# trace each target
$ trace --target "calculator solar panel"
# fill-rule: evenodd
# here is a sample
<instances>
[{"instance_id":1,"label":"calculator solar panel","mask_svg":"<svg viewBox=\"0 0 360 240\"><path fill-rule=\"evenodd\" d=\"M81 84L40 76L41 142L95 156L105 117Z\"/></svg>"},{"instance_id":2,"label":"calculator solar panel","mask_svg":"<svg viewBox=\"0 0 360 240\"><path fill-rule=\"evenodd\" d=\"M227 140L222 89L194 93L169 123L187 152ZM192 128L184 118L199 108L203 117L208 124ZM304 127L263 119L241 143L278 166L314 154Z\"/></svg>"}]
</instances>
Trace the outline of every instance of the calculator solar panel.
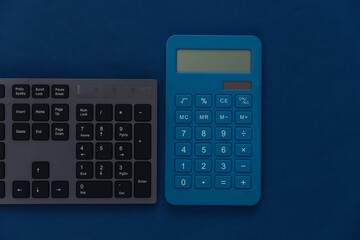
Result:
<instances>
[{"instance_id":1,"label":"calculator solar panel","mask_svg":"<svg viewBox=\"0 0 360 240\"><path fill-rule=\"evenodd\" d=\"M154 204L157 200L157 81L152 79L0 79L0 204Z\"/></svg>"}]
</instances>

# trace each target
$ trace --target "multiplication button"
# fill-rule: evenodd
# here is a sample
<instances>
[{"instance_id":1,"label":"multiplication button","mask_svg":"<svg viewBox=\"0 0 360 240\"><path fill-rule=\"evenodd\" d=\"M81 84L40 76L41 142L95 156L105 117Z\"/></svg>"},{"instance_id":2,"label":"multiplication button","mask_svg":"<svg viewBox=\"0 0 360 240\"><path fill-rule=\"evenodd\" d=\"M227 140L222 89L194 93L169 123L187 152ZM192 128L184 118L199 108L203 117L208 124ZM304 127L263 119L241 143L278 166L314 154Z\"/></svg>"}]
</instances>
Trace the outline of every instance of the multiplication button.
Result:
<instances>
[{"instance_id":1,"label":"multiplication button","mask_svg":"<svg viewBox=\"0 0 360 240\"><path fill-rule=\"evenodd\" d=\"M175 99L175 103L176 107L191 107L192 105L192 95L188 94L177 94Z\"/></svg>"},{"instance_id":2,"label":"multiplication button","mask_svg":"<svg viewBox=\"0 0 360 240\"><path fill-rule=\"evenodd\" d=\"M235 155L238 156L251 156L252 153L251 144L235 144Z\"/></svg>"}]
</instances>

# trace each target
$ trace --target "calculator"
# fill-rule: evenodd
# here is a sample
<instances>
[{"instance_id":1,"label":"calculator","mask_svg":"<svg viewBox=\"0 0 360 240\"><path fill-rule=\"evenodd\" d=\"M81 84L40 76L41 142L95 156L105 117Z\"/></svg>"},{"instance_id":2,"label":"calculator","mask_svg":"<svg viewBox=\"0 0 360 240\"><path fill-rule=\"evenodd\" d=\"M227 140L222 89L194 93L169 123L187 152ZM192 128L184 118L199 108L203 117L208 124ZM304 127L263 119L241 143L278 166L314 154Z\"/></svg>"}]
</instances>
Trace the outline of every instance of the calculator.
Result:
<instances>
[{"instance_id":1,"label":"calculator","mask_svg":"<svg viewBox=\"0 0 360 240\"><path fill-rule=\"evenodd\" d=\"M178 205L255 205L260 200L261 192L261 88L262 84L261 69L261 42L256 36L219 36L175 35L168 38L166 52L166 145L165 168L165 192L167 201L171 204Z\"/></svg>"},{"instance_id":2,"label":"calculator","mask_svg":"<svg viewBox=\"0 0 360 240\"><path fill-rule=\"evenodd\" d=\"M0 204L155 204L157 199L157 81L152 79L0 79Z\"/></svg>"}]
</instances>

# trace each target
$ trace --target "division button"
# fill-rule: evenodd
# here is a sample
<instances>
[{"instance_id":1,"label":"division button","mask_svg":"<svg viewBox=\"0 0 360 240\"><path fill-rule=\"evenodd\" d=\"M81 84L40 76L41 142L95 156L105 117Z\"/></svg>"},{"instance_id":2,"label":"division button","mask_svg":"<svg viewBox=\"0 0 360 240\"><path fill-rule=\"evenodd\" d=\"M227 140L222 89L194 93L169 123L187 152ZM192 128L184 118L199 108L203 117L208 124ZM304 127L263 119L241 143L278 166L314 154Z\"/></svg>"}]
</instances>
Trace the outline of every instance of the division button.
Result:
<instances>
[{"instance_id":1,"label":"division button","mask_svg":"<svg viewBox=\"0 0 360 240\"><path fill-rule=\"evenodd\" d=\"M5 105L4 104L0 104L0 121L4 121L5 117Z\"/></svg>"},{"instance_id":2,"label":"division button","mask_svg":"<svg viewBox=\"0 0 360 240\"><path fill-rule=\"evenodd\" d=\"M32 197L35 198L48 198L49 196L49 182L45 181L34 181L32 184Z\"/></svg>"},{"instance_id":3,"label":"division button","mask_svg":"<svg viewBox=\"0 0 360 240\"><path fill-rule=\"evenodd\" d=\"M132 106L129 104L119 104L115 105L115 120L118 121L131 121L132 119Z\"/></svg>"},{"instance_id":4,"label":"division button","mask_svg":"<svg viewBox=\"0 0 360 240\"><path fill-rule=\"evenodd\" d=\"M111 181L78 181L76 184L76 194L77 198L110 198L113 196L113 192L112 183Z\"/></svg>"},{"instance_id":5,"label":"division button","mask_svg":"<svg viewBox=\"0 0 360 240\"><path fill-rule=\"evenodd\" d=\"M78 162L76 165L76 177L79 179L89 179L93 178L93 163L91 162Z\"/></svg>"},{"instance_id":6,"label":"division button","mask_svg":"<svg viewBox=\"0 0 360 240\"><path fill-rule=\"evenodd\" d=\"M151 163L147 162L136 162L134 165L134 197L139 198L149 198L151 195Z\"/></svg>"},{"instance_id":7,"label":"division button","mask_svg":"<svg viewBox=\"0 0 360 240\"><path fill-rule=\"evenodd\" d=\"M120 198L130 198L132 195L132 186L131 181L119 181L115 182L115 197Z\"/></svg>"},{"instance_id":8,"label":"division button","mask_svg":"<svg viewBox=\"0 0 360 240\"><path fill-rule=\"evenodd\" d=\"M35 140L49 140L49 124L45 123L34 123L32 126L32 139Z\"/></svg>"},{"instance_id":9,"label":"division button","mask_svg":"<svg viewBox=\"0 0 360 240\"><path fill-rule=\"evenodd\" d=\"M52 97L55 98L68 98L69 96L69 86L67 85L52 85Z\"/></svg>"},{"instance_id":10,"label":"division button","mask_svg":"<svg viewBox=\"0 0 360 240\"><path fill-rule=\"evenodd\" d=\"M15 98L29 98L30 94L30 86L28 85L13 85L12 88L12 96Z\"/></svg>"},{"instance_id":11,"label":"division button","mask_svg":"<svg viewBox=\"0 0 360 240\"><path fill-rule=\"evenodd\" d=\"M32 88L32 97L35 98L48 98L49 96L49 86L47 85L33 85Z\"/></svg>"},{"instance_id":12,"label":"division button","mask_svg":"<svg viewBox=\"0 0 360 240\"><path fill-rule=\"evenodd\" d=\"M76 108L76 117L77 121L93 121L93 108L94 108L92 104L78 104Z\"/></svg>"},{"instance_id":13,"label":"division button","mask_svg":"<svg viewBox=\"0 0 360 240\"><path fill-rule=\"evenodd\" d=\"M5 177L5 163L4 162L0 162L0 179L4 179Z\"/></svg>"},{"instance_id":14,"label":"division button","mask_svg":"<svg viewBox=\"0 0 360 240\"><path fill-rule=\"evenodd\" d=\"M35 179L48 179L50 174L49 173L49 163L47 162L33 162L32 165L32 178Z\"/></svg>"},{"instance_id":15,"label":"division button","mask_svg":"<svg viewBox=\"0 0 360 240\"><path fill-rule=\"evenodd\" d=\"M30 182L28 181L14 181L12 186L13 188L13 197L16 198L29 198L30 196Z\"/></svg>"},{"instance_id":16,"label":"division button","mask_svg":"<svg viewBox=\"0 0 360 240\"><path fill-rule=\"evenodd\" d=\"M134 155L135 159L150 159L151 157L151 125L149 124L135 124L134 127Z\"/></svg>"},{"instance_id":17,"label":"division button","mask_svg":"<svg viewBox=\"0 0 360 240\"><path fill-rule=\"evenodd\" d=\"M51 194L53 198L68 198L69 194L69 185L68 181L53 181L51 186L52 194Z\"/></svg>"},{"instance_id":18,"label":"division button","mask_svg":"<svg viewBox=\"0 0 360 240\"><path fill-rule=\"evenodd\" d=\"M5 144L4 143L0 143L0 160L6 159L5 158Z\"/></svg>"},{"instance_id":19,"label":"division button","mask_svg":"<svg viewBox=\"0 0 360 240\"><path fill-rule=\"evenodd\" d=\"M99 121L112 121L113 117L113 108L111 104L97 104L96 107L96 120Z\"/></svg>"},{"instance_id":20,"label":"division button","mask_svg":"<svg viewBox=\"0 0 360 240\"><path fill-rule=\"evenodd\" d=\"M69 126L70 125L61 123L62 124L52 124L52 140L68 140L69 138Z\"/></svg>"},{"instance_id":21,"label":"division button","mask_svg":"<svg viewBox=\"0 0 360 240\"><path fill-rule=\"evenodd\" d=\"M55 121L68 121L69 119L69 105L67 104L53 104L52 107L52 120Z\"/></svg>"},{"instance_id":22,"label":"division button","mask_svg":"<svg viewBox=\"0 0 360 240\"><path fill-rule=\"evenodd\" d=\"M0 198L4 198L5 196L5 182L0 182Z\"/></svg>"},{"instance_id":23,"label":"division button","mask_svg":"<svg viewBox=\"0 0 360 240\"><path fill-rule=\"evenodd\" d=\"M12 117L14 121L26 121L30 120L30 105L28 104L13 104L12 109Z\"/></svg>"},{"instance_id":24,"label":"division button","mask_svg":"<svg viewBox=\"0 0 360 240\"><path fill-rule=\"evenodd\" d=\"M30 138L30 125L26 123L15 123L14 125L13 123L12 130L13 140L29 140Z\"/></svg>"},{"instance_id":25,"label":"division button","mask_svg":"<svg viewBox=\"0 0 360 240\"><path fill-rule=\"evenodd\" d=\"M151 121L151 105L149 104L136 104L134 107L134 117L135 121Z\"/></svg>"},{"instance_id":26,"label":"division button","mask_svg":"<svg viewBox=\"0 0 360 240\"><path fill-rule=\"evenodd\" d=\"M49 119L49 105L47 104L33 104L32 107L32 120L35 121L48 121Z\"/></svg>"}]
</instances>

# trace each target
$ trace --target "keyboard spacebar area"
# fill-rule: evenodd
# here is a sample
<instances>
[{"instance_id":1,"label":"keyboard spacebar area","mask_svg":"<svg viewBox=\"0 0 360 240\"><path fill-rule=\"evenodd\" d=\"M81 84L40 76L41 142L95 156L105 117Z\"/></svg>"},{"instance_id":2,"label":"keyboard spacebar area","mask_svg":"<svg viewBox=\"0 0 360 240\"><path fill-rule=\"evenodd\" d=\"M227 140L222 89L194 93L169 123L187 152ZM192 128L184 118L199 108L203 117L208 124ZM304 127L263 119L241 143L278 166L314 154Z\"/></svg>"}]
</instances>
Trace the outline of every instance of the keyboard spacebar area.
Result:
<instances>
[{"instance_id":1,"label":"keyboard spacebar area","mask_svg":"<svg viewBox=\"0 0 360 240\"><path fill-rule=\"evenodd\" d=\"M112 187L112 182L110 181L78 181L76 184L76 196L79 198L111 198L113 194Z\"/></svg>"}]
</instances>

